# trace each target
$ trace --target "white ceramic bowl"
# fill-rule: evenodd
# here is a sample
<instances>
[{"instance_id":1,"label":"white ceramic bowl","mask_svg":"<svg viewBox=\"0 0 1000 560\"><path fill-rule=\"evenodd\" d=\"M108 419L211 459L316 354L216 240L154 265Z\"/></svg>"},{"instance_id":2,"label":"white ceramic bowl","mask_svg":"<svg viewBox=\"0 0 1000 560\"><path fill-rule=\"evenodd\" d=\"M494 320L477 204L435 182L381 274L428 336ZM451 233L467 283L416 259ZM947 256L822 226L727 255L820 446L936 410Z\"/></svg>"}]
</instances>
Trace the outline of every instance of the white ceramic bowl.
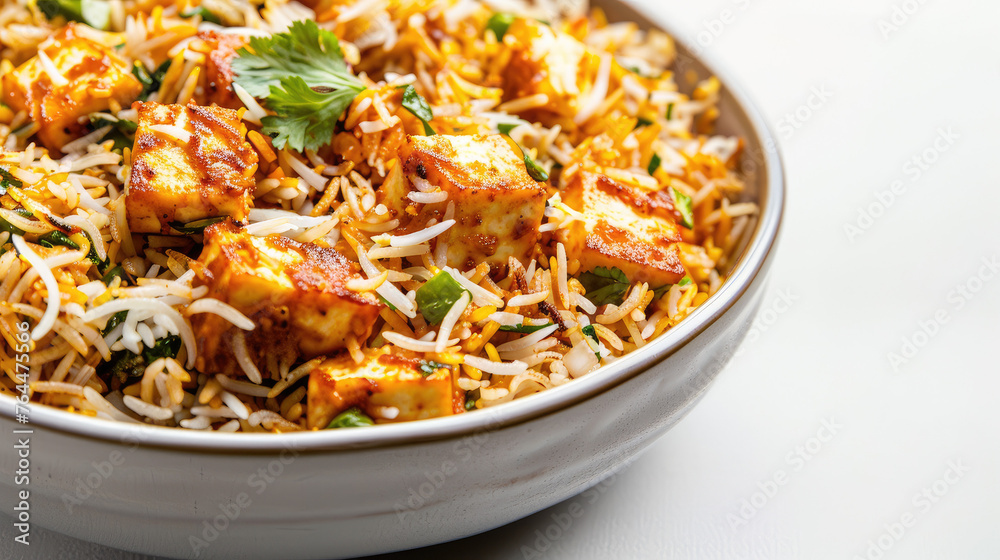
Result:
<instances>
[{"instance_id":1,"label":"white ceramic bowl","mask_svg":"<svg viewBox=\"0 0 1000 560\"><path fill-rule=\"evenodd\" d=\"M724 287L682 323L637 352L595 373L544 393L495 408L447 418L369 428L284 435L208 433L128 425L84 417L37 405L31 408L30 522L74 537L132 551L180 558L341 558L412 548L464 537L509 523L576 495L634 457L681 418L697 402L742 339L759 304L783 209L783 176L774 141L757 111L723 71L706 65L679 44L681 70L695 69L701 76L717 75L722 82L720 131L747 140L744 168L752 172L747 196L763 209L751 242ZM613 20L631 20L649 27L650 20L619 1L596 1ZM18 457L7 448L0 458L3 494L13 496ZM0 396L0 430L7 434L24 427L13 421L13 399Z\"/></svg>"}]
</instances>

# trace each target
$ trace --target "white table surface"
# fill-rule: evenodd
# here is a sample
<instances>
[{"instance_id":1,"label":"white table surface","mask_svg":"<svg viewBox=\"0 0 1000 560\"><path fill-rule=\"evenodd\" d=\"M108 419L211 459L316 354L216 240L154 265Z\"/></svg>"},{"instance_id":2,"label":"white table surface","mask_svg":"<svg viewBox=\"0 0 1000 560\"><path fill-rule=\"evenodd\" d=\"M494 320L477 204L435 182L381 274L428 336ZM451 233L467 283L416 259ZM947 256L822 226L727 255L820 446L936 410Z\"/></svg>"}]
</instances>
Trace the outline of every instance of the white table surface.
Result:
<instances>
[{"instance_id":1,"label":"white table surface","mask_svg":"<svg viewBox=\"0 0 1000 560\"><path fill-rule=\"evenodd\" d=\"M729 67L755 99L781 138L790 188L783 237L756 336L694 411L628 469L601 486L603 492L581 496L504 528L459 542L387 557L393 559L458 557L584 559L634 558L719 559L975 559L1000 557L1000 451L1000 368L997 363L1000 275L982 268L984 258L1000 264L1000 159L998 95L1000 85L999 3L985 0L842 0L836 3L787 0L640 1L703 43L706 54ZM142 559L35 528L30 553L13 543L9 519L0 518L0 558ZM917 353L894 369L891 354ZM911 160L931 148L925 170ZM895 25L884 37L879 20ZM939 130L957 137L937 141ZM904 337L921 347L904 349ZM902 16L891 22L894 5Z\"/></svg>"}]
</instances>

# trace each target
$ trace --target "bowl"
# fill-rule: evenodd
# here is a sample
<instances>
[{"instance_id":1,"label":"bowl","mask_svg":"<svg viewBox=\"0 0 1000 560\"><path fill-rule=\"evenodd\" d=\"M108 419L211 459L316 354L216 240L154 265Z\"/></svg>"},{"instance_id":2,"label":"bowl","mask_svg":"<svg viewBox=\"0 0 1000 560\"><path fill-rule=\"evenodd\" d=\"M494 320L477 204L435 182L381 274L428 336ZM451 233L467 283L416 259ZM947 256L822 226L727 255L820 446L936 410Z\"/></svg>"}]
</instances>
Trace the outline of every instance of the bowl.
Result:
<instances>
[{"instance_id":1,"label":"bowl","mask_svg":"<svg viewBox=\"0 0 1000 560\"><path fill-rule=\"evenodd\" d=\"M773 138L756 109L723 70L705 62L679 41L679 70L718 76L722 84L719 131L746 139L743 166L749 177L746 197L759 203L762 213L751 238L723 287L684 321L643 348L594 373L563 386L497 407L452 417L363 429L287 434L222 434L130 425L81 416L38 405L30 407L30 424L16 422L13 398L0 396L2 431L28 443L28 457L7 451L0 458L2 472L27 471L28 484L12 475L0 478L5 496L28 490L28 508L13 511L24 520L77 538L135 552L179 558L339 558L388 552L440 543L493 529L551 506L589 488L630 461L679 420L698 402L743 339L759 306L783 211L783 174ZM612 19L653 27L648 17L616 0L594 1Z\"/></svg>"}]
</instances>

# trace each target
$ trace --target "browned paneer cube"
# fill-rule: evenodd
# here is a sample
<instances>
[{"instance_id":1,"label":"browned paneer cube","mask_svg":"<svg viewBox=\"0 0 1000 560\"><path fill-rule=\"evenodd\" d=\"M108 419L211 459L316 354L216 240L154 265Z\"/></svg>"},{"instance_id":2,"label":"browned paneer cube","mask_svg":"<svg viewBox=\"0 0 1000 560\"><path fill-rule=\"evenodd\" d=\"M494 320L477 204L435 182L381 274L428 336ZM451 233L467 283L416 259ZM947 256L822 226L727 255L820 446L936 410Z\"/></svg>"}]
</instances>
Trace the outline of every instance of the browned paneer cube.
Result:
<instances>
[{"instance_id":1,"label":"browned paneer cube","mask_svg":"<svg viewBox=\"0 0 1000 560\"><path fill-rule=\"evenodd\" d=\"M474 269L479 262L487 262L495 273L502 272L511 256L523 261L533 254L544 212L546 192L544 184L535 181L528 175L523 160L502 136L411 136L400 152L402 167L380 187L379 198L402 223L399 233L423 229L430 219L444 221L449 205L453 205L456 224L436 240L448 243L447 261L450 266L463 270ZM429 190L446 193L447 199L440 202L420 203L410 199L411 193L422 196L415 183Z\"/></svg>"},{"instance_id":2,"label":"browned paneer cube","mask_svg":"<svg viewBox=\"0 0 1000 560\"><path fill-rule=\"evenodd\" d=\"M130 65L115 53L114 49L84 37L77 24L72 23L41 44L37 54L17 68L2 76L3 88L3 102L16 111L24 110L39 127L37 134L40 141L50 150L60 151L63 146L86 132L88 114L128 105L142 93L142 85L132 74ZM89 34L101 33L90 29Z\"/></svg>"},{"instance_id":3,"label":"browned paneer cube","mask_svg":"<svg viewBox=\"0 0 1000 560\"><path fill-rule=\"evenodd\" d=\"M597 267L618 267L633 282L647 282L653 287L677 283L684 277L685 271L678 254L680 237L673 216L674 209L672 200L666 191L648 191L620 184L603 175L582 171L573 176L561 196L566 205L583 214L582 218L557 231L557 239L564 244L568 259L579 259L581 271L591 270Z\"/></svg>"},{"instance_id":4,"label":"browned paneer cube","mask_svg":"<svg viewBox=\"0 0 1000 560\"><path fill-rule=\"evenodd\" d=\"M350 335L362 342L367 338L382 306L373 293L351 291L348 287L349 280L361 278L357 266L334 249L310 243L301 243L278 235L254 236L227 220L210 226L204 232L204 250L192 266L198 276L194 284L209 286L207 297L218 299L236 308L255 323L255 328L244 334L250 357L263 372L269 355L286 362L331 354L344 348ZM192 316L199 352L196 367L206 373L240 373L231 345L236 328L220 316L206 313Z\"/></svg>"},{"instance_id":5,"label":"browned paneer cube","mask_svg":"<svg viewBox=\"0 0 1000 560\"><path fill-rule=\"evenodd\" d=\"M171 225L184 224L208 218L227 216L238 222L246 222L253 196L258 156L246 140L246 129L235 110L191 105L167 105L151 102L141 102L134 105L138 112L138 122L132 159L132 166L125 197L129 226L133 233L171 233Z\"/></svg>"},{"instance_id":6,"label":"browned paneer cube","mask_svg":"<svg viewBox=\"0 0 1000 560\"><path fill-rule=\"evenodd\" d=\"M236 55L236 51L245 45L248 41L243 36L231 33L220 33L213 31L200 31L197 36L197 40L189 48L206 54L205 77L205 92L199 97L205 105L215 104L222 107L237 109L244 107L232 87L234 75L231 65L232 60Z\"/></svg>"},{"instance_id":7,"label":"browned paneer cube","mask_svg":"<svg viewBox=\"0 0 1000 560\"><path fill-rule=\"evenodd\" d=\"M402 355L406 352L389 346L378 349L365 349L365 361L358 364L347 354L325 361L309 374L307 419L309 428L325 428L339 413L356 406L378 422L403 422L451 415L461 408L461 392L454 387L451 370L443 367L435 368L414 358Z\"/></svg>"}]
</instances>

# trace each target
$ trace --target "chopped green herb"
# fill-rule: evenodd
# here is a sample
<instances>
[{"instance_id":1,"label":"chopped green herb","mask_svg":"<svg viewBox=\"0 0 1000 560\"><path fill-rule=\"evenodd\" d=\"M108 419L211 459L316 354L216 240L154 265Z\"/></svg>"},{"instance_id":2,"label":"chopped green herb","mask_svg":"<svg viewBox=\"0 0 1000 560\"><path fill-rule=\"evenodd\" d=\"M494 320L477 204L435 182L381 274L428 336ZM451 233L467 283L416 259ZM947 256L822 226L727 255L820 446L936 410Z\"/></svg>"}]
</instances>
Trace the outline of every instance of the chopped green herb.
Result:
<instances>
[{"instance_id":1,"label":"chopped green herb","mask_svg":"<svg viewBox=\"0 0 1000 560\"><path fill-rule=\"evenodd\" d=\"M413 85L407 85L404 90L401 105L419 119L423 123L425 135L430 136L437 134L429 123L433 118L433 113L431 108L426 99L419 95Z\"/></svg>"},{"instance_id":2,"label":"chopped green herb","mask_svg":"<svg viewBox=\"0 0 1000 560\"><path fill-rule=\"evenodd\" d=\"M503 38L510 26L517 18L516 14L505 12L499 12L493 14L486 24L486 30L492 31L498 40Z\"/></svg>"},{"instance_id":3,"label":"chopped green herb","mask_svg":"<svg viewBox=\"0 0 1000 560\"><path fill-rule=\"evenodd\" d=\"M147 366L142 356L133 353L127 350L119 350L111 353L111 359L100 364L97 369L98 373L104 376L117 376L120 382L125 383L129 378L142 376Z\"/></svg>"},{"instance_id":4,"label":"chopped green herb","mask_svg":"<svg viewBox=\"0 0 1000 560\"><path fill-rule=\"evenodd\" d=\"M615 304L621 304L630 286L629 282L625 274L617 267L609 269L605 267L597 267L593 270L581 274L578 279L586 290L586 298L596 305Z\"/></svg>"},{"instance_id":5,"label":"chopped green herb","mask_svg":"<svg viewBox=\"0 0 1000 560\"><path fill-rule=\"evenodd\" d=\"M524 152L524 162L528 173L531 178L538 182L544 182L549 180L549 174L538 163L533 160L527 152Z\"/></svg>"},{"instance_id":6,"label":"chopped green herb","mask_svg":"<svg viewBox=\"0 0 1000 560\"><path fill-rule=\"evenodd\" d=\"M520 333L524 334L536 332L552 325L552 323L542 324L544 325L524 325L523 323L516 325L503 325L499 327L499 331Z\"/></svg>"},{"instance_id":7,"label":"chopped green herb","mask_svg":"<svg viewBox=\"0 0 1000 560\"><path fill-rule=\"evenodd\" d=\"M692 279L688 276L683 277L678 283L678 286L682 287L692 284Z\"/></svg>"},{"instance_id":8,"label":"chopped green herb","mask_svg":"<svg viewBox=\"0 0 1000 560\"><path fill-rule=\"evenodd\" d=\"M672 115L674 110L675 104L676 103L669 103L667 107L666 114L665 116L668 121L672 119Z\"/></svg>"},{"instance_id":9,"label":"chopped green herb","mask_svg":"<svg viewBox=\"0 0 1000 560\"><path fill-rule=\"evenodd\" d=\"M102 337L107 335L109 333L123 321L124 321L127 316L128 310L123 310L116 313L109 318L107 322L105 327L101 331Z\"/></svg>"},{"instance_id":10,"label":"chopped green herb","mask_svg":"<svg viewBox=\"0 0 1000 560\"><path fill-rule=\"evenodd\" d=\"M647 169L649 174L652 175L659 169L662 163L661 157L656 153L654 152L652 156L649 164Z\"/></svg>"},{"instance_id":11,"label":"chopped green herb","mask_svg":"<svg viewBox=\"0 0 1000 560\"><path fill-rule=\"evenodd\" d=\"M675 206L681 217L681 224L688 229L692 229L694 225L694 221L692 201L691 197L690 197L676 189L672 189L674 194L675 202Z\"/></svg>"},{"instance_id":12,"label":"chopped green herb","mask_svg":"<svg viewBox=\"0 0 1000 560\"><path fill-rule=\"evenodd\" d=\"M365 414L357 407L352 407L338 414L328 425L326 429L333 429L348 428L372 426L374 423L372 419Z\"/></svg>"},{"instance_id":13,"label":"chopped green herb","mask_svg":"<svg viewBox=\"0 0 1000 560\"><path fill-rule=\"evenodd\" d=\"M168 335L166 337L156 340L153 347L144 349L141 355L147 363L151 363L157 359L162 358L175 358L180 349L182 342L179 336L175 335Z\"/></svg>"},{"instance_id":14,"label":"chopped green herb","mask_svg":"<svg viewBox=\"0 0 1000 560\"><path fill-rule=\"evenodd\" d=\"M93 240L89 234L83 231L83 235L88 239L89 247L87 259L97 266L99 273L106 274L111 264L110 260L101 260L96 251Z\"/></svg>"},{"instance_id":15,"label":"chopped green herb","mask_svg":"<svg viewBox=\"0 0 1000 560\"><path fill-rule=\"evenodd\" d=\"M75 21L84 23L96 29L107 30L110 20L110 14L111 10L110 3L105 0L37 0L37 6L50 21L60 15L69 21Z\"/></svg>"},{"instance_id":16,"label":"chopped green herb","mask_svg":"<svg viewBox=\"0 0 1000 560\"><path fill-rule=\"evenodd\" d=\"M91 117L91 125L95 130L107 126L113 127L105 135L101 141L111 139L113 143L112 151L121 153L124 148L133 146L134 142L134 134L137 128L136 123L126 120L110 120L101 118Z\"/></svg>"},{"instance_id":17,"label":"chopped green herb","mask_svg":"<svg viewBox=\"0 0 1000 560\"><path fill-rule=\"evenodd\" d=\"M12 187L17 188L23 187L22 182L15 177L7 170L0 166L0 196L6 194L7 190Z\"/></svg>"},{"instance_id":18,"label":"chopped green herb","mask_svg":"<svg viewBox=\"0 0 1000 560\"><path fill-rule=\"evenodd\" d=\"M263 131L272 136L274 146L279 149L288 146L296 150L317 149L330 143L339 120L356 95L365 89L364 84L349 70L335 33L320 28L313 20L293 22L288 31L267 37L251 37L248 47L240 48L232 62L232 67L236 75L236 82L254 97L265 99L267 106L277 114L262 118Z\"/></svg>"},{"instance_id":19,"label":"chopped green herb","mask_svg":"<svg viewBox=\"0 0 1000 560\"><path fill-rule=\"evenodd\" d=\"M148 364L162 357L175 358L181 346L181 339L176 335L168 335L167 337L157 340L152 348L146 348L139 355L126 350L112 352L110 360L101 364L98 369L100 374L117 376L123 384L129 377L139 377L143 374ZM113 320L115 316L113 316L109 323Z\"/></svg>"},{"instance_id":20,"label":"chopped green herb","mask_svg":"<svg viewBox=\"0 0 1000 560\"><path fill-rule=\"evenodd\" d=\"M504 135L509 136L511 131L522 124L526 124L523 122L518 122L516 123L502 123L497 125L497 128L500 133Z\"/></svg>"},{"instance_id":21,"label":"chopped green herb","mask_svg":"<svg viewBox=\"0 0 1000 560\"><path fill-rule=\"evenodd\" d=\"M419 368L423 377L427 377L433 374L440 369L450 369L450 366L433 361L425 360L420 360Z\"/></svg>"},{"instance_id":22,"label":"chopped green herb","mask_svg":"<svg viewBox=\"0 0 1000 560\"><path fill-rule=\"evenodd\" d=\"M637 123L635 127L636 129L640 127L650 126L655 122L651 120L644 117L637 117Z\"/></svg>"},{"instance_id":23,"label":"chopped green herb","mask_svg":"<svg viewBox=\"0 0 1000 560\"><path fill-rule=\"evenodd\" d=\"M672 284L666 284L657 288L653 289L654 297L653 301L659 300L672 286Z\"/></svg>"},{"instance_id":24,"label":"chopped green herb","mask_svg":"<svg viewBox=\"0 0 1000 560\"><path fill-rule=\"evenodd\" d=\"M435 325L440 323L451 308L461 297L463 292L468 292L447 271L441 271L428 281L416 291L416 302L419 310L429 324Z\"/></svg>"},{"instance_id":25,"label":"chopped green herb","mask_svg":"<svg viewBox=\"0 0 1000 560\"><path fill-rule=\"evenodd\" d=\"M6 231L13 235L18 235L23 236L25 233L25 231L12 224L6 220L0 217L0 231Z\"/></svg>"},{"instance_id":26,"label":"chopped green herb","mask_svg":"<svg viewBox=\"0 0 1000 560\"><path fill-rule=\"evenodd\" d=\"M585 325L581 330L583 334L589 337L597 344L599 344L599 340L596 332L596 328L592 325Z\"/></svg>"},{"instance_id":27,"label":"chopped green herb","mask_svg":"<svg viewBox=\"0 0 1000 560\"><path fill-rule=\"evenodd\" d=\"M44 247L52 248L56 246L63 246L72 249L79 249L80 246L63 233L59 231L53 231L43 235L38 238L38 244Z\"/></svg>"},{"instance_id":28,"label":"chopped green herb","mask_svg":"<svg viewBox=\"0 0 1000 560\"><path fill-rule=\"evenodd\" d=\"M389 308L390 310L395 311L397 310L397 307L390 302L382 296L380 294L376 294L379 300Z\"/></svg>"},{"instance_id":29,"label":"chopped green herb","mask_svg":"<svg viewBox=\"0 0 1000 560\"><path fill-rule=\"evenodd\" d=\"M118 265L113 268L105 273L101 280L104 284L108 285L112 282L115 277L122 277L123 282L126 280L127 276L122 266Z\"/></svg>"},{"instance_id":30,"label":"chopped green herb","mask_svg":"<svg viewBox=\"0 0 1000 560\"><path fill-rule=\"evenodd\" d=\"M535 180L539 182L544 182L549 180L549 174L538 163L534 161L526 150L516 142L514 143L522 153L526 169L529 175ZM505 123L497 125L498 131L509 138L512 130L521 124L526 124L526 121L515 123Z\"/></svg>"},{"instance_id":31,"label":"chopped green herb","mask_svg":"<svg viewBox=\"0 0 1000 560\"><path fill-rule=\"evenodd\" d=\"M202 5L197 7L194 7L180 14L181 18L191 18L197 16L201 16L202 20L205 21L216 24L221 24L221 20L210 11Z\"/></svg>"},{"instance_id":32,"label":"chopped green herb","mask_svg":"<svg viewBox=\"0 0 1000 560\"><path fill-rule=\"evenodd\" d=\"M204 232L205 228L215 223L221 222L228 218L228 216L216 216L186 223L174 222L170 222L169 225L172 229L182 234L200 234Z\"/></svg>"},{"instance_id":33,"label":"chopped green herb","mask_svg":"<svg viewBox=\"0 0 1000 560\"><path fill-rule=\"evenodd\" d=\"M133 76L142 84L143 88L139 98L143 100L147 99L150 94L159 90L160 86L171 63L169 58L150 74L142 63L138 61L134 63L132 71Z\"/></svg>"},{"instance_id":34,"label":"chopped green herb","mask_svg":"<svg viewBox=\"0 0 1000 560\"><path fill-rule=\"evenodd\" d=\"M465 411L471 411L476 409L476 403L479 398L480 394L480 389L476 389L468 392L466 394L464 406Z\"/></svg>"}]
</instances>

